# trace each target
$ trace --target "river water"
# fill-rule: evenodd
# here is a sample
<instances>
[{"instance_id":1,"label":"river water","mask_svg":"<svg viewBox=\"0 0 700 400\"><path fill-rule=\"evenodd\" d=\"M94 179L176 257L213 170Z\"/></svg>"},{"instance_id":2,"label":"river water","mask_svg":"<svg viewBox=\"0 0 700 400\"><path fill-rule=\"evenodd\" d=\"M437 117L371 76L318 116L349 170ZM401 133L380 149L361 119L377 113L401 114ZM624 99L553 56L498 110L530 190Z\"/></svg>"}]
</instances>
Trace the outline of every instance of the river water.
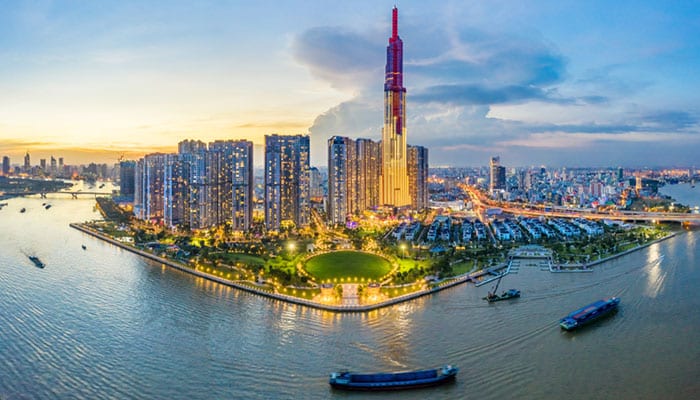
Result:
<instances>
[{"instance_id":1,"label":"river water","mask_svg":"<svg viewBox=\"0 0 700 400\"><path fill-rule=\"evenodd\" d=\"M502 288L521 288L524 297L515 301L487 304L481 299L489 288L463 284L432 296L368 313L341 315L292 305L239 291L163 267L67 227L69 222L100 218L91 199L53 198L12 198L0 213L0 399L282 399L367 398L368 394L331 391L327 382L328 373L335 370L376 371L415 369L451 363L461 368L455 384L409 392L383 394L381 398L482 399L700 399L700 294L700 231L691 231L600 266L589 274L552 274L522 261L517 273L503 279ZM557 320L573 310L609 294L622 297L619 313L575 333L561 332ZM24 254L36 254L47 264L45 269L37 269ZM687 203L700 203L698 193L686 185ZM48 200L54 206L47 211L40 205Z\"/></svg>"}]
</instances>

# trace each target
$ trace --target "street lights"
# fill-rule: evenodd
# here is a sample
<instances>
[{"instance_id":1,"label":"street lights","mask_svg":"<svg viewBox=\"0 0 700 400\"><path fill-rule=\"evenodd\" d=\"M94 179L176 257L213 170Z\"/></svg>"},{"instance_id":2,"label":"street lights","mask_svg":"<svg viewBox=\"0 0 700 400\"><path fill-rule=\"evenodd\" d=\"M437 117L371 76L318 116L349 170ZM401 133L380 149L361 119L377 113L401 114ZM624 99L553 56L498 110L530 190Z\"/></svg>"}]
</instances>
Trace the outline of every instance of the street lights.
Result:
<instances>
[{"instance_id":1,"label":"street lights","mask_svg":"<svg viewBox=\"0 0 700 400\"><path fill-rule=\"evenodd\" d=\"M407 247L405 243L401 243L400 248L402 252L404 259L406 256L406 251Z\"/></svg>"}]
</instances>

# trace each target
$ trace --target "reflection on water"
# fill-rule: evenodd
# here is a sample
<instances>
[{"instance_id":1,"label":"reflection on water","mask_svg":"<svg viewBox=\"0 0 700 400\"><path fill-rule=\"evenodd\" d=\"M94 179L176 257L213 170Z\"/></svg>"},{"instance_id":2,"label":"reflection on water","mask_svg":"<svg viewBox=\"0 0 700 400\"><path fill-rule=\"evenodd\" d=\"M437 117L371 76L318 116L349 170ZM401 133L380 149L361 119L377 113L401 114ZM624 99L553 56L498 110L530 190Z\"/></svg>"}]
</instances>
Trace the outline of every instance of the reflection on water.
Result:
<instances>
[{"instance_id":1,"label":"reflection on water","mask_svg":"<svg viewBox=\"0 0 700 400\"><path fill-rule=\"evenodd\" d=\"M647 287L645 293L648 297L656 298L662 289L667 272L661 269L663 258L659 251L660 246L651 245L648 250L647 260L648 266L646 269L647 279Z\"/></svg>"},{"instance_id":2,"label":"reflection on water","mask_svg":"<svg viewBox=\"0 0 700 400\"><path fill-rule=\"evenodd\" d=\"M554 274L523 266L508 282L523 291L522 299L488 305L482 298L488 288L462 285L406 303L365 313L340 314L293 305L243 292L152 263L69 228L68 222L98 218L91 199L55 198L51 210L43 210L40 199L11 199L0 215L0 399L30 398L61 399L166 398L209 399L213 398L306 399L346 397L365 398L328 389L327 373L338 370L377 371L424 368L450 363L462 368L455 384L428 390L385 395L381 398L436 399L473 398L485 399L602 398L631 399L647 398L684 399L698 393L700 324L700 296L695 295L700 279L700 268L693 262L700 253L699 232L690 232L597 267L592 274ZM575 334L564 334L556 323L562 316L594 300L623 292L620 312ZM34 267L19 249L33 248L48 266L43 270Z\"/></svg>"}]
</instances>

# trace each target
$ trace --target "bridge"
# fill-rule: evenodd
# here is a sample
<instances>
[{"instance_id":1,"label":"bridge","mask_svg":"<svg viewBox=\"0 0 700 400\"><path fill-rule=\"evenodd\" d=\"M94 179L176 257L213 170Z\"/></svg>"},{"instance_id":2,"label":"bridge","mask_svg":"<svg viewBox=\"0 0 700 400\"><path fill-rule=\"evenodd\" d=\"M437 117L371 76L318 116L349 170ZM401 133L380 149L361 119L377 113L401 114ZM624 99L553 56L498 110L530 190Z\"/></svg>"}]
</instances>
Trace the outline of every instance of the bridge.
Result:
<instances>
[{"instance_id":1,"label":"bridge","mask_svg":"<svg viewBox=\"0 0 700 400\"><path fill-rule=\"evenodd\" d=\"M23 192L5 192L4 195L15 196L27 196L38 195L42 198L47 198L47 194L56 195L70 195L72 199L77 199L79 195L88 195L98 197L96 196L103 195L108 196L112 194L108 192L72 191L66 191L44 192Z\"/></svg>"},{"instance_id":2,"label":"bridge","mask_svg":"<svg viewBox=\"0 0 700 400\"><path fill-rule=\"evenodd\" d=\"M597 220L635 221L660 222L678 222L685 225L696 225L700 224L700 213L645 212L616 210L608 212L602 212L594 209L578 208L572 208L556 206L544 206L524 205L519 203L501 202L496 203L489 199L481 192L477 188L465 185L463 187L469 195L473 201L475 210L481 214L487 208L495 207L500 209L509 214L536 217L542 216L556 218L583 218Z\"/></svg>"}]
</instances>

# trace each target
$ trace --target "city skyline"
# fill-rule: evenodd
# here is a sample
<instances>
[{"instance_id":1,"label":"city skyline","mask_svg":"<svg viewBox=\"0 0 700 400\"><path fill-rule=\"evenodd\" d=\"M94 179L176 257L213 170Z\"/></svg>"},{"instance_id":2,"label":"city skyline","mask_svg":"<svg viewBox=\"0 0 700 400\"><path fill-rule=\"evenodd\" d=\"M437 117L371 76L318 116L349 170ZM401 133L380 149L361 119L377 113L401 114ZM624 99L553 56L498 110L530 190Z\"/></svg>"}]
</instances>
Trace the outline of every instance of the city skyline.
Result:
<instances>
[{"instance_id":1,"label":"city skyline","mask_svg":"<svg viewBox=\"0 0 700 400\"><path fill-rule=\"evenodd\" d=\"M257 163L260 167L264 134L310 134L312 165L324 165L326 140L335 135L378 140L382 131L381 70L384 65L386 33L391 23L387 11L394 2L337 4L298 2L270 6L233 2L194 6L186 3L152 3L72 4L60 2L11 3L0 18L0 84L5 90L0 102L0 153L17 165L28 150L33 161L53 155L65 158L67 163L112 162L123 154L132 159L156 151L173 152L181 139L254 141ZM404 62L409 90L407 122L411 143L429 148L434 165L485 165L493 154L501 155L505 165L635 166L694 165L699 144L697 76L693 73L699 65L697 6L690 3L577 3L543 2L515 5L503 2L431 5L407 1L397 5L402 9L402 36L408 45Z\"/></svg>"}]
</instances>

